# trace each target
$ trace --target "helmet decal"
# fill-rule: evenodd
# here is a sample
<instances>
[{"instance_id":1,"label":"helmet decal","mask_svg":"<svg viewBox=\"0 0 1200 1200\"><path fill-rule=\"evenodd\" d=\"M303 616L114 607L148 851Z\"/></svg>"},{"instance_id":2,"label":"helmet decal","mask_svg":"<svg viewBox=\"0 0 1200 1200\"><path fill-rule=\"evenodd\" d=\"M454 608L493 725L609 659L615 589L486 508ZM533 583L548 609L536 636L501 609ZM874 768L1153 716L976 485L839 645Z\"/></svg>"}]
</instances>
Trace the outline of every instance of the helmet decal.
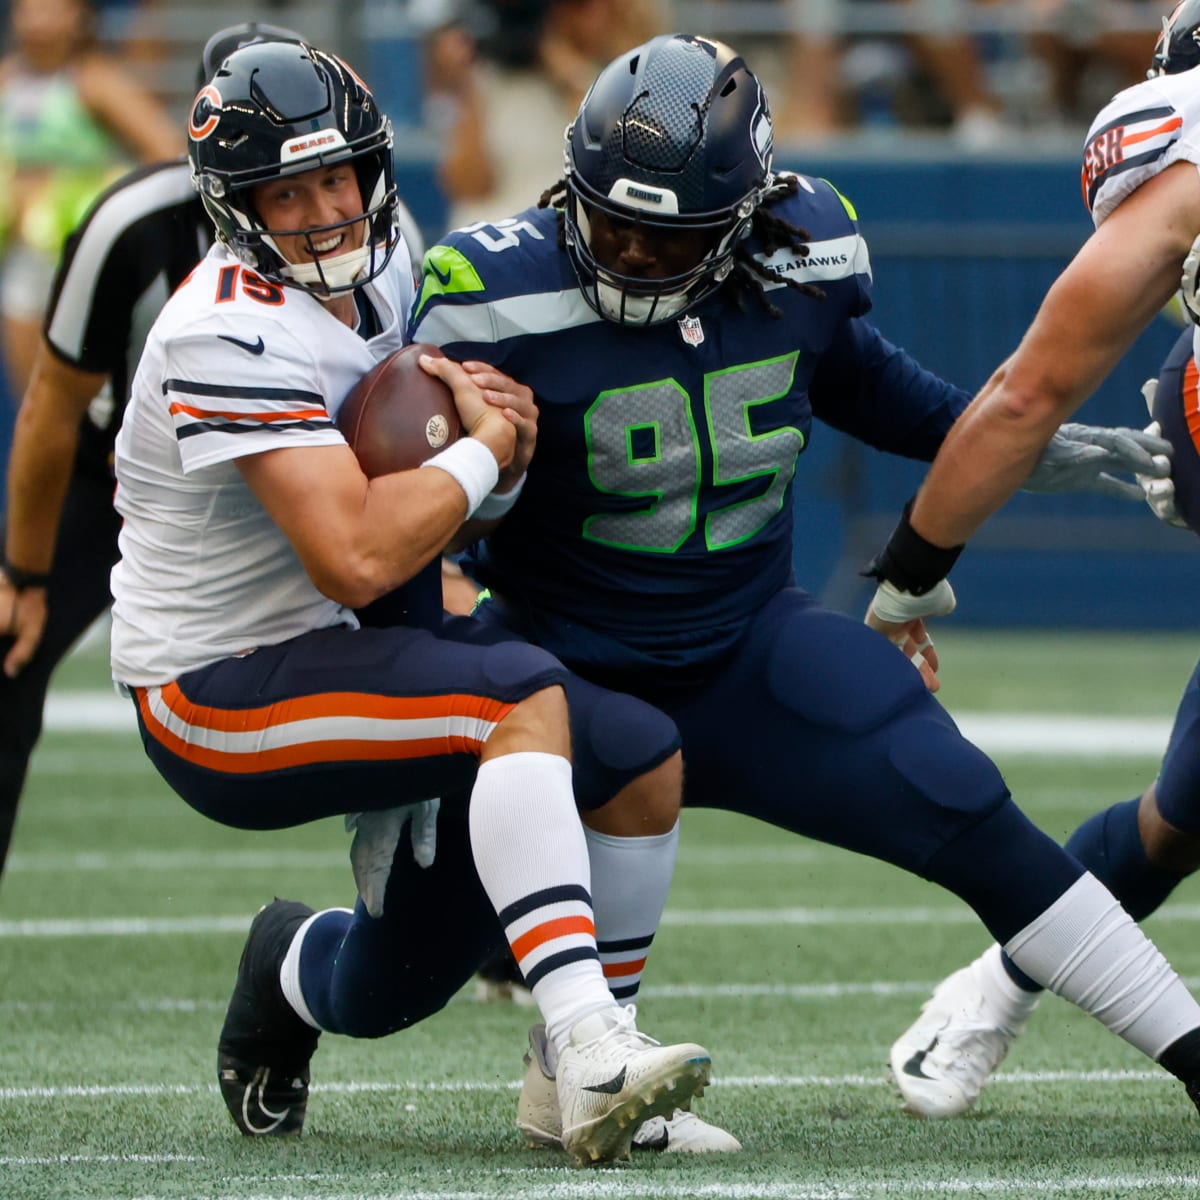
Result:
<instances>
[{"instance_id":1,"label":"helmet decal","mask_svg":"<svg viewBox=\"0 0 1200 1200\"><path fill-rule=\"evenodd\" d=\"M223 102L219 90L210 84L201 88L194 101L189 117L188 132L189 138L195 141L204 140L214 132L220 121Z\"/></svg>"}]
</instances>

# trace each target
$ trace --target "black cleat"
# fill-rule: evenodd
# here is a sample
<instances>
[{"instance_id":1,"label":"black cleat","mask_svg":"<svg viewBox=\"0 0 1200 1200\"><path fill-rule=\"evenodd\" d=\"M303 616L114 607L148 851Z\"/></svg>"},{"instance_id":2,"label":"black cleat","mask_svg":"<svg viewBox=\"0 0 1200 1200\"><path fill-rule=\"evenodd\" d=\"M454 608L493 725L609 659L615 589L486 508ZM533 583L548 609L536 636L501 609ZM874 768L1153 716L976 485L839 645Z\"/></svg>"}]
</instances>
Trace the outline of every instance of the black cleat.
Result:
<instances>
[{"instance_id":1,"label":"black cleat","mask_svg":"<svg viewBox=\"0 0 1200 1200\"><path fill-rule=\"evenodd\" d=\"M218 1045L218 1078L221 1094L235 1124L247 1136L298 1136L304 1126L309 1083L309 1063L320 1033L301 1020L284 999L279 981L279 967L298 928L315 911L300 902L277 899L259 911L251 924L241 957L235 986L226 1014Z\"/></svg>"}]
</instances>

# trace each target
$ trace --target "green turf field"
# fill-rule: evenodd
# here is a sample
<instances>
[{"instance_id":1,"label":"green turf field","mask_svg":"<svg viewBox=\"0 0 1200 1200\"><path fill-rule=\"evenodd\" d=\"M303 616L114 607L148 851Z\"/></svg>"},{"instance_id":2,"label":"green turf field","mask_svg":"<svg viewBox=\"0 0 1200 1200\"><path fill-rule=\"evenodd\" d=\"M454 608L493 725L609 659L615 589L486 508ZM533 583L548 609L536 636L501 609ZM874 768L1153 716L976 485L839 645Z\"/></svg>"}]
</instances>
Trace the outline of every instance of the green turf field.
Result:
<instances>
[{"instance_id":1,"label":"green turf field","mask_svg":"<svg viewBox=\"0 0 1200 1200\"><path fill-rule=\"evenodd\" d=\"M894 870L724 814L686 814L678 872L641 1001L641 1024L662 1039L698 1038L713 1051L717 1079L697 1109L743 1139L743 1154L711 1160L637 1156L630 1166L578 1172L554 1153L525 1151L512 1127L528 1011L459 998L433 1021L379 1043L326 1038L316 1055L306 1135L294 1142L246 1142L236 1133L215 1090L215 1040L248 918L273 892L321 905L349 903L351 883L341 822L258 836L223 830L194 815L156 779L131 732L69 730L83 688L103 688L103 667L95 650L66 663L29 784L0 901L0 1196L3 1200L426 1197L436 1200L513 1196L572 1199L695 1196L715 1200L989 1196L1194 1197L1200 1193L1200 1119L1177 1084L1091 1020L1051 998L970 1117L937 1124L903 1116L886 1077L885 1054L935 981L986 944L970 913L951 897ZM1025 725L982 724L989 737L1017 731L996 755L1023 807L1058 837L1098 806L1134 795L1153 777L1160 740L1200 645L1186 638L968 636L942 635L944 701L957 714L1018 714ZM1147 927L1189 982L1200 986L1200 887L1187 885Z\"/></svg>"}]
</instances>

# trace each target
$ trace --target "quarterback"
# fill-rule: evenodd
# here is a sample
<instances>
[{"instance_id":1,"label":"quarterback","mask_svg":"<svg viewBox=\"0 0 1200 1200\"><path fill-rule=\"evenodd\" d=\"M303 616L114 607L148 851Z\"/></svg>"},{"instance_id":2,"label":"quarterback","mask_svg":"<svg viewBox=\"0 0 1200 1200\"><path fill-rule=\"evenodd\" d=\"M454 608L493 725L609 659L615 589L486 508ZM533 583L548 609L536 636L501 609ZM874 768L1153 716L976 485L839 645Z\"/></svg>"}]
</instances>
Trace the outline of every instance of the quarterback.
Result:
<instances>
[{"instance_id":1,"label":"quarterback","mask_svg":"<svg viewBox=\"0 0 1200 1200\"><path fill-rule=\"evenodd\" d=\"M871 326L868 252L852 204L825 180L773 172L770 110L757 78L733 49L701 37L667 34L632 50L599 73L566 136L566 178L514 219L457 230L427 254L412 331L458 359L484 358L532 387L539 407L539 446L519 500L478 551L473 568L493 595L480 614L542 645L583 676L657 705L674 719L683 737L686 804L731 809L892 863L945 887L968 903L1024 972L1070 999L1180 1078L1200 1099L1200 1005L1105 887L1021 814L996 767L961 735L906 656L926 641L922 623L903 626L897 647L860 622L824 609L794 583L792 562L793 478L819 420L886 452L929 460L941 445L969 397L923 370ZM1036 451L1022 462L1021 484L1035 465Z\"/></svg>"},{"instance_id":2,"label":"quarterback","mask_svg":"<svg viewBox=\"0 0 1200 1200\"><path fill-rule=\"evenodd\" d=\"M334 423L339 403L371 366L403 344L414 284L408 251L396 228L391 128L363 83L338 58L298 42L258 42L230 53L193 103L188 129L191 170L218 240L162 310L148 337L115 450L121 557L113 572L112 674L133 698L146 753L169 785L204 816L243 829L274 829L352 810L404 810L416 857L392 870L380 916L275 899L253 920L218 1045L219 1088L236 1125L245 1135L299 1133L306 1113L310 1061L321 1030L370 1037L400 1029L443 1006L489 952L499 922L543 1015L561 1064L553 1103L563 1145L578 1163L626 1157L636 1126L685 1105L708 1080L709 1054L696 1043L660 1046L637 1031L632 1006L620 1007L607 986L596 942L587 850L573 791L564 668L545 651L519 643L448 641L416 626L363 627L354 611L430 573L439 588L438 554L463 522L479 511L517 459L519 427L534 419L529 391L491 370L470 374L449 361L426 364L452 388L467 435L418 469L367 479ZM434 798L469 792L469 803L442 803ZM412 915L438 911L438 926Z\"/></svg>"}]
</instances>

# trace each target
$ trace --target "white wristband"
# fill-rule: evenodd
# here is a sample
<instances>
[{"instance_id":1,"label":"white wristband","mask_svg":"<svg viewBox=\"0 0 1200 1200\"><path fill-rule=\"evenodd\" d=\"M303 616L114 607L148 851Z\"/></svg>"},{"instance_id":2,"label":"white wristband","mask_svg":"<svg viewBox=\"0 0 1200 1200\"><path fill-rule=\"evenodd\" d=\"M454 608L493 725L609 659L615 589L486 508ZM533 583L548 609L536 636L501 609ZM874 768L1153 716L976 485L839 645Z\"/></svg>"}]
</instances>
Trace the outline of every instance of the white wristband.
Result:
<instances>
[{"instance_id":1,"label":"white wristband","mask_svg":"<svg viewBox=\"0 0 1200 1200\"><path fill-rule=\"evenodd\" d=\"M496 458L483 442L467 435L422 463L422 467L436 467L451 475L464 491L467 498L467 519L471 516L496 485L499 475L499 468Z\"/></svg>"},{"instance_id":2,"label":"white wristband","mask_svg":"<svg viewBox=\"0 0 1200 1200\"><path fill-rule=\"evenodd\" d=\"M523 473L513 488L506 493L498 493L494 491L488 494L476 509L473 515L476 519L485 520L495 520L504 516L513 506L521 493L527 476Z\"/></svg>"}]
</instances>

